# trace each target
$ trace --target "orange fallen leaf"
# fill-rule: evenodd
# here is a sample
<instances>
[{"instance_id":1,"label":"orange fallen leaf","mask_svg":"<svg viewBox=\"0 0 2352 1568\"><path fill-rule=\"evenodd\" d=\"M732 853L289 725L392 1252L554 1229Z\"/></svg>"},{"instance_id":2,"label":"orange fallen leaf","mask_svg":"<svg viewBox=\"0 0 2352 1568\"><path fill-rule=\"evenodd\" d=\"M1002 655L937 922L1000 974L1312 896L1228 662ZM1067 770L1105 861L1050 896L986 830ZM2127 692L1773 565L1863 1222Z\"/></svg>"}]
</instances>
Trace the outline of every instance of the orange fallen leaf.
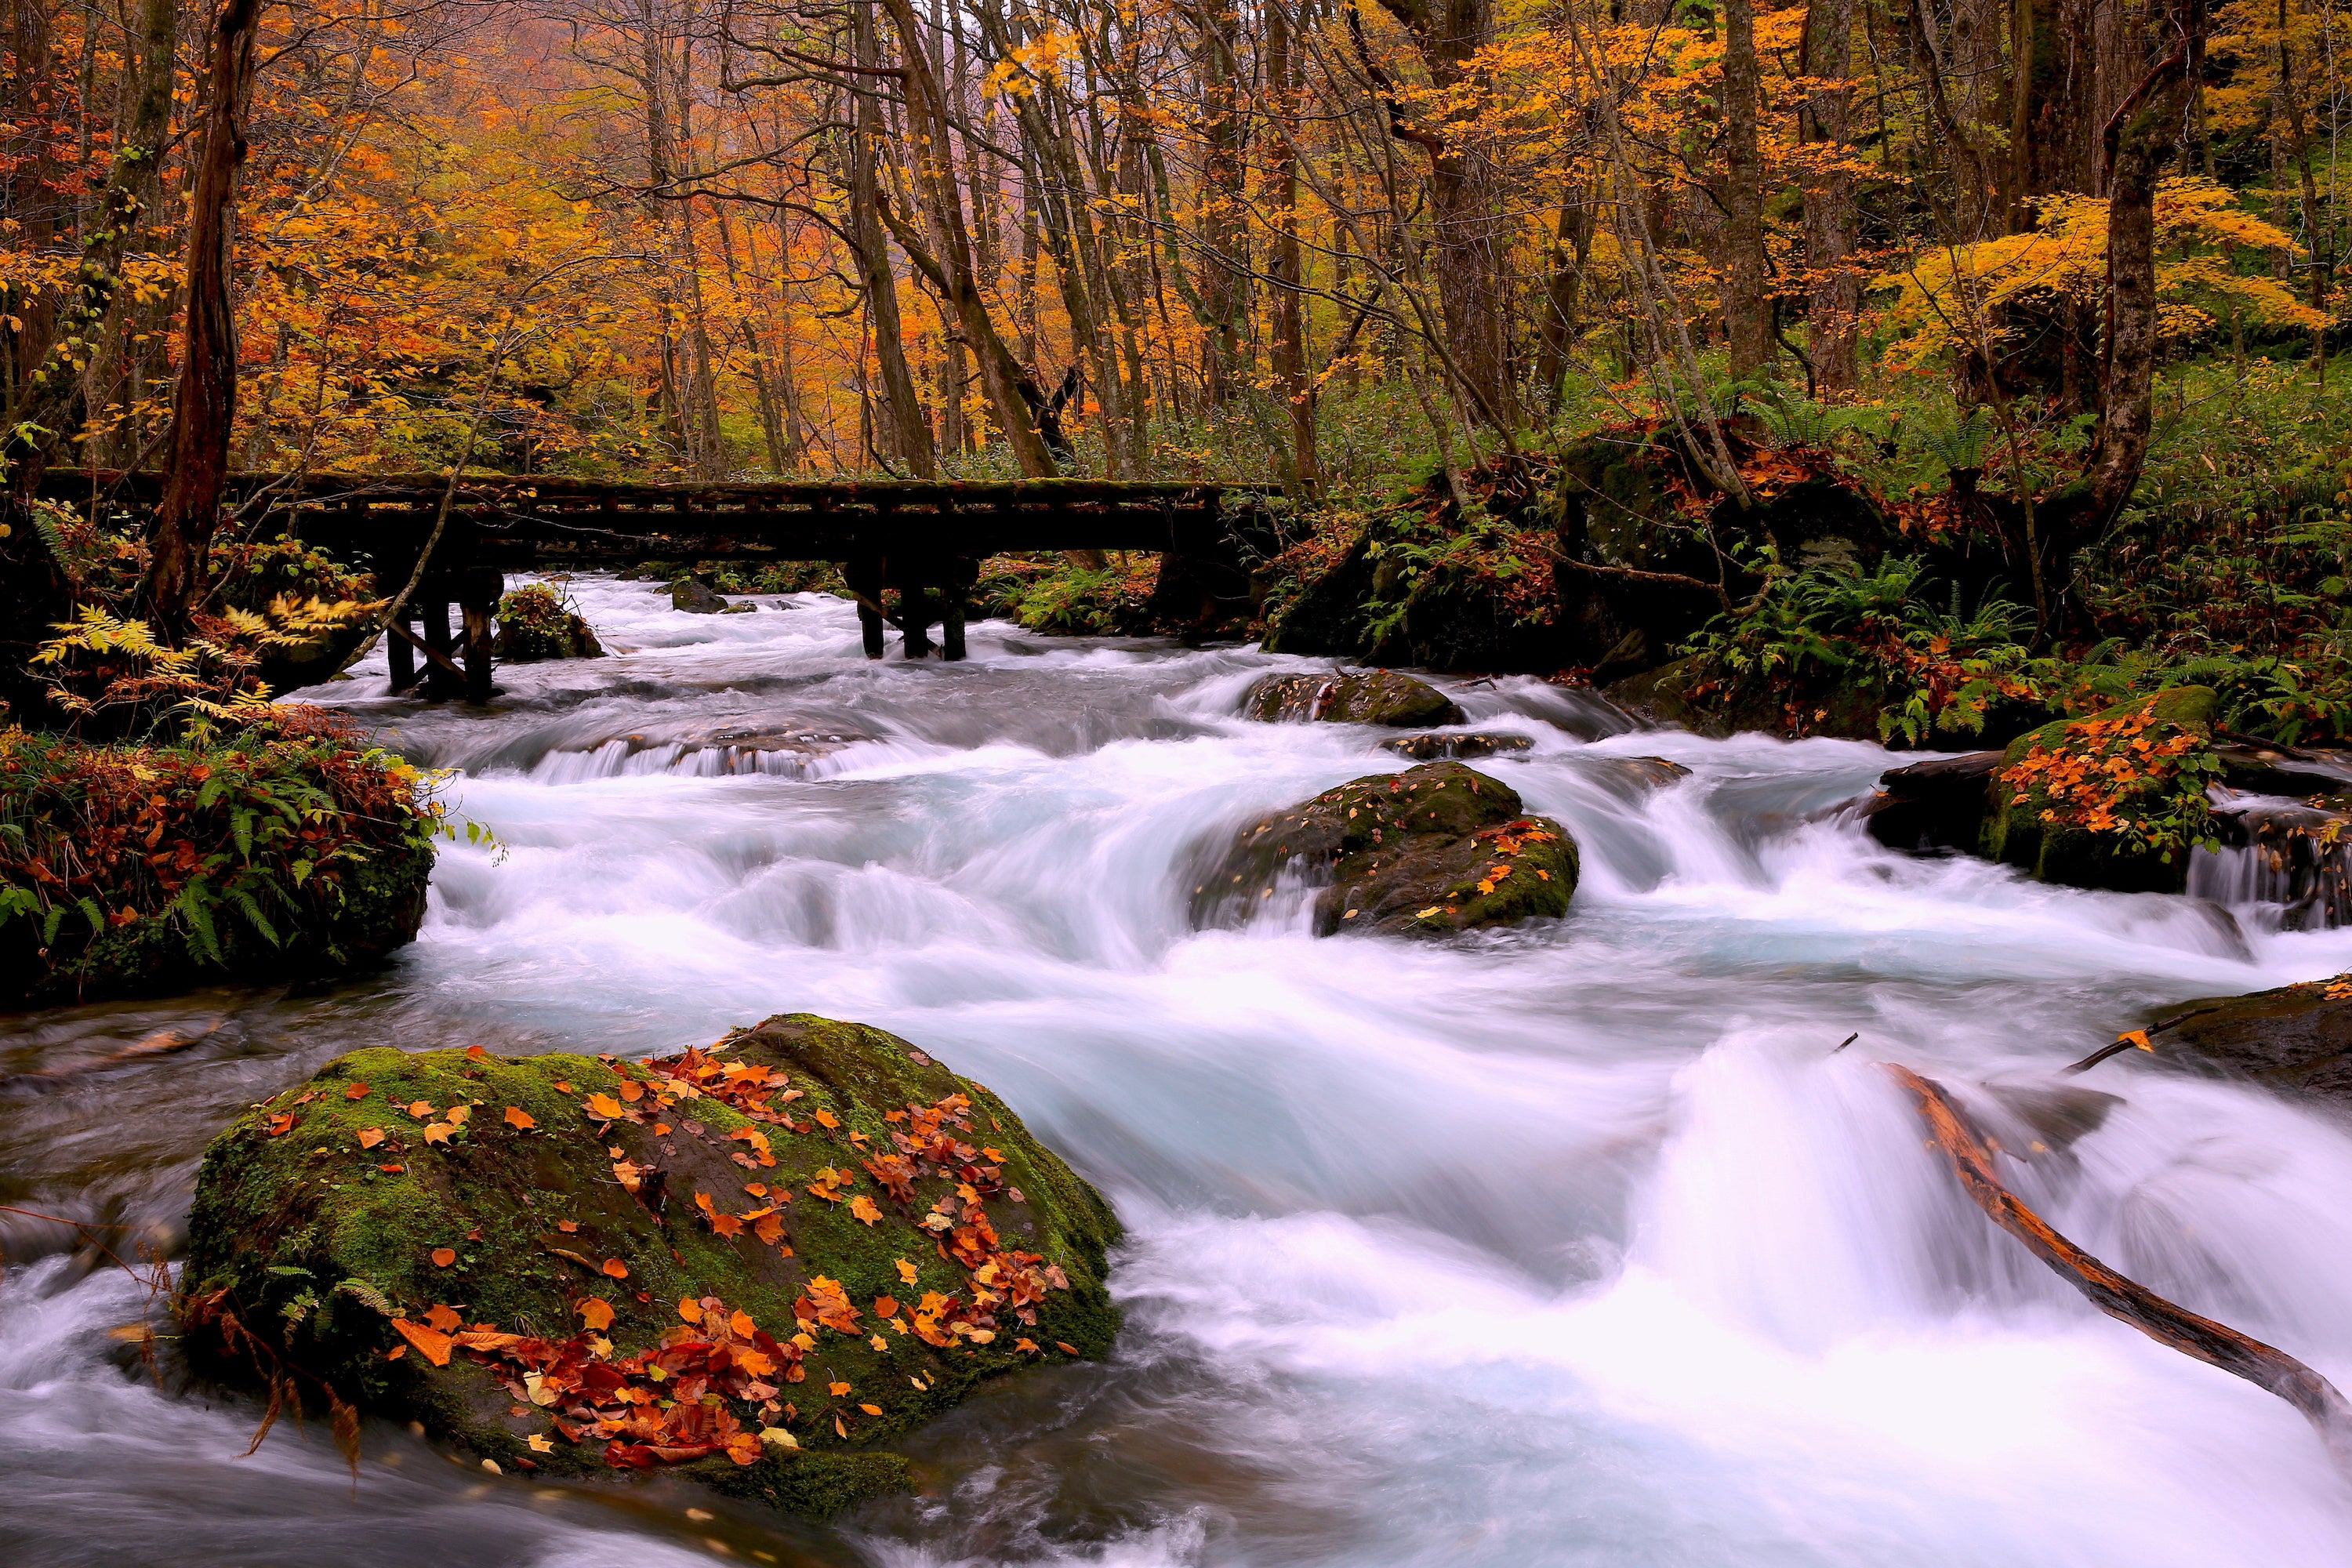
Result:
<instances>
[{"instance_id":1,"label":"orange fallen leaf","mask_svg":"<svg viewBox=\"0 0 2352 1568\"><path fill-rule=\"evenodd\" d=\"M838 1129L841 1124L838 1119L831 1111L819 1108L812 1113L820 1125L829 1130Z\"/></svg>"},{"instance_id":2,"label":"orange fallen leaf","mask_svg":"<svg viewBox=\"0 0 2352 1568\"><path fill-rule=\"evenodd\" d=\"M465 1056L469 1061L479 1062L487 1059L488 1052L478 1044L467 1047Z\"/></svg>"},{"instance_id":3,"label":"orange fallen leaf","mask_svg":"<svg viewBox=\"0 0 2352 1568\"><path fill-rule=\"evenodd\" d=\"M848 1394L852 1390L852 1385L846 1382L833 1382L828 1384L828 1391L831 1395L839 1397Z\"/></svg>"},{"instance_id":4,"label":"orange fallen leaf","mask_svg":"<svg viewBox=\"0 0 2352 1568\"><path fill-rule=\"evenodd\" d=\"M372 1149L384 1141L385 1134L380 1127L373 1127L362 1130L357 1133L357 1140L362 1149Z\"/></svg>"},{"instance_id":5,"label":"orange fallen leaf","mask_svg":"<svg viewBox=\"0 0 2352 1568\"><path fill-rule=\"evenodd\" d=\"M397 1163L382 1164L377 1168L381 1173L390 1174L396 1174L404 1173L404 1165Z\"/></svg>"},{"instance_id":6,"label":"orange fallen leaf","mask_svg":"<svg viewBox=\"0 0 2352 1568\"><path fill-rule=\"evenodd\" d=\"M454 1126L465 1124L470 1118L470 1107L461 1104L453 1106L446 1114L444 1119Z\"/></svg>"},{"instance_id":7,"label":"orange fallen leaf","mask_svg":"<svg viewBox=\"0 0 2352 1568\"><path fill-rule=\"evenodd\" d=\"M390 1361L401 1359L405 1355L409 1348L405 1342L394 1347L385 1353L385 1360Z\"/></svg>"},{"instance_id":8,"label":"orange fallen leaf","mask_svg":"<svg viewBox=\"0 0 2352 1568\"><path fill-rule=\"evenodd\" d=\"M632 1079L625 1079L619 1086L619 1092L622 1099L633 1103L641 1099L646 1092L644 1084L639 1080Z\"/></svg>"},{"instance_id":9,"label":"orange fallen leaf","mask_svg":"<svg viewBox=\"0 0 2352 1568\"><path fill-rule=\"evenodd\" d=\"M731 1314L728 1326L733 1335L740 1339L751 1339L756 1332L756 1325L751 1318L745 1312L738 1310Z\"/></svg>"},{"instance_id":10,"label":"orange fallen leaf","mask_svg":"<svg viewBox=\"0 0 2352 1568\"><path fill-rule=\"evenodd\" d=\"M686 1322L698 1324L703 1321L703 1310L698 1301L692 1298L682 1298L677 1304L678 1316Z\"/></svg>"},{"instance_id":11,"label":"orange fallen leaf","mask_svg":"<svg viewBox=\"0 0 2352 1568\"><path fill-rule=\"evenodd\" d=\"M455 1250L446 1247L434 1249L430 1255L432 1262L437 1267L446 1268L452 1266L457 1258Z\"/></svg>"},{"instance_id":12,"label":"orange fallen leaf","mask_svg":"<svg viewBox=\"0 0 2352 1568\"><path fill-rule=\"evenodd\" d=\"M607 1121L615 1121L623 1118L625 1112L621 1103L606 1094L598 1093L589 1096L583 1106L587 1112L597 1118Z\"/></svg>"},{"instance_id":13,"label":"orange fallen leaf","mask_svg":"<svg viewBox=\"0 0 2352 1568\"><path fill-rule=\"evenodd\" d=\"M773 1246L783 1238L784 1229L782 1220L771 1212L752 1222L752 1229L756 1238L763 1245Z\"/></svg>"},{"instance_id":14,"label":"orange fallen leaf","mask_svg":"<svg viewBox=\"0 0 2352 1568\"><path fill-rule=\"evenodd\" d=\"M1072 1346L1064 1342L1055 1342L1056 1347L1066 1353L1074 1357L1079 1356L1081 1352Z\"/></svg>"},{"instance_id":15,"label":"orange fallen leaf","mask_svg":"<svg viewBox=\"0 0 2352 1568\"><path fill-rule=\"evenodd\" d=\"M504 1120L507 1124L519 1130L534 1130L537 1125L535 1119L529 1113L520 1108L509 1106L504 1110Z\"/></svg>"},{"instance_id":16,"label":"orange fallen leaf","mask_svg":"<svg viewBox=\"0 0 2352 1568\"><path fill-rule=\"evenodd\" d=\"M887 1295L874 1297L873 1310L877 1317L887 1319L897 1315L900 1306L893 1297Z\"/></svg>"},{"instance_id":17,"label":"orange fallen leaf","mask_svg":"<svg viewBox=\"0 0 2352 1568\"><path fill-rule=\"evenodd\" d=\"M554 1443L542 1434L530 1434L526 1438L527 1443L535 1452L549 1453L554 1451Z\"/></svg>"},{"instance_id":18,"label":"orange fallen leaf","mask_svg":"<svg viewBox=\"0 0 2352 1568\"><path fill-rule=\"evenodd\" d=\"M600 1332L610 1327L614 1318L614 1310L610 1303L601 1299L592 1297L582 1301L576 1311L590 1330Z\"/></svg>"},{"instance_id":19,"label":"orange fallen leaf","mask_svg":"<svg viewBox=\"0 0 2352 1568\"><path fill-rule=\"evenodd\" d=\"M616 1279L628 1278L628 1268L623 1261L617 1258L607 1258L602 1266L602 1271L607 1276Z\"/></svg>"},{"instance_id":20,"label":"orange fallen leaf","mask_svg":"<svg viewBox=\"0 0 2352 1568\"><path fill-rule=\"evenodd\" d=\"M282 1136L293 1127L295 1118L292 1112L286 1112L275 1115L268 1119L265 1124L265 1131L269 1137Z\"/></svg>"},{"instance_id":21,"label":"orange fallen leaf","mask_svg":"<svg viewBox=\"0 0 2352 1568\"><path fill-rule=\"evenodd\" d=\"M434 1107L425 1100L418 1100L408 1105L404 1109L415 1119L420 1121L430 1121L436 1114Z\"/></svg>"},{"instance_id":22,"label":"orange fallen leaf","mask_svg":"<svg viewBox=\"0 0 2352 1568\"><path fill-rule=\"evenodd\" d=\"M878 1353L887 1353L889 1347L887 1340L881 1334L877 1333L871 1336L869 1342L870 1347Z\"/></svg>"},{"instance_id":23,"label":"orange fallen leaf","mask_svg":"<svg viewBox=\"0 0 2352 1568\"><path fill-rule=\"evenodd\" d=\"M446 1367L449 1363L453 1344L448 1336L428 1326L395 1318L392 1325L436 1367Z\"/></svg>"},{"instance_id":24,"label":"orange fallen leaf","mask_svg":"<svg viewBox=\"0 0 2352 1568\"><path fill-rule=\"evenodd\" d=\"M363 1082L355 1082L347 1087L345 1093L346 1100L355 1101L364 1099L372 1092L371 1086Z\"/></svg>"},{"instance_id":25,"label":"orange fallen leaf","mask_svg":"<svg viewBox=\"0 0 2352 1568\"><path fill-rule=\"evenodd\" d=\"M460 1326L463 1321L460 1313L446 1304L436 1304L426 1313L426 1321L436 1331L445 1333L451 1333Z\"/></svg>"},{"instance_id":26,"label":"orange fallen leaf","mask_svg":"<svg viewBox=\"0 0 2352 1568\"><path fill-rule=\"evenodd\" d=\"M578 1222L568 1220L558 1222L558 1230L564 1234L576 1234L579 1229Z\"/></svg>"},{"instance_id":27,"label":"orange fallen leaf","mask_svg":"<svg viewBox=\"0 0 2352 1568\"><path fill-rule=\"evenodd\" d=\"M882 1408L876 1405L861 1403L858 1407L862 1411L870 1415L878 1416L883 1414Z\"/></svg>"},{"instance_id":28,"label":"orange fallen leaf","mask_svg":"<svg viewBox=\"0 0 2352 1568\"><path fill-rule=\"evenodd\" d=\"M833 1423L835 1427L837 1435L845 1440L847 1435L846 1426L841 1415L835 1415Z\"/></svg>"},{"instance_id":29,"label":"orange fallen leaf","mask_svg":"<svg viewBox=\"0 0 2352 1568\"><path fill-rule=\"evenodd\" d=\"M428 1144L436 1143L447 1144L452 1139L457 1129L455 1125L446 1121L436 1121L426 1126L423 1134L425 1142Z\"/></svg>"},{"instance_id":30,"label":"orange fallen leaf","mask_svg":"<svg viewBox=\"0 0 2352 1568\"><path fill-rule=\"evenodd\" d=\"M656 1122L654 1127L655 1133L658 1136L669 1136L673 1130L670 1125L665 1122Z\"/></svg>"},{"instance_id":31,"label":"orange fallen leaf","mask_svg":"<svg viewBox=\"0 0 2352 1568\"><path fill-rule=\"evenodd\" d=\"M883 1217L881 1212L869 1197L861 1194L852 1198L849 1206L850 1214L870 1227Z\"/></svg>"},{"instance_id":32,"label":"orange fallen leaf","mask_svg":"<svg viewBox=\"0 0 2352 1568\"><path fill-rule=\"evenodd\" d=\"M558 1092L568 1095L575 1092L572 1085L567 1080L557 1080L553 1086Z\"/></svg>"},{"instance_id":33,"label":"orange fallen leaf","mask_svg":"<svg viewBox=\"0 0 2352 1568\"><path fill-rule=\"evenodd\" d=\"M910 1285L918 1282L919 1273L916 1266L902 1258L893 1260L904 1282Z\"/></svg>"}]
</instances>

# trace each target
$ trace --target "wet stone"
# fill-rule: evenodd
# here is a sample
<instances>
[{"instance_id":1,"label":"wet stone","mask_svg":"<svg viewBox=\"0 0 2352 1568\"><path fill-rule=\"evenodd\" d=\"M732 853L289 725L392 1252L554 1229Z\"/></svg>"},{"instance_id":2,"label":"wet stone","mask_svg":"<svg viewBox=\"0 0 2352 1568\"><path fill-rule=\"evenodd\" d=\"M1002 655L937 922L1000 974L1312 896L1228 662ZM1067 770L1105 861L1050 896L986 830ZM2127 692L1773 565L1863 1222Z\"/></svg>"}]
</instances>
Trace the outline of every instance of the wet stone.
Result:
<instances>
[{"instance_id":1,"label":"wet stone","mask_svg":"<svg viewBox=\"0 0 2352 1568\"><path fill-rule=\"evenodd\" d=\"M1271 676L1256 683L1244 700L1244 716L1267 722L1316 721L1349 722L1402 728L1431 727L1463 723L1465 716L1452 700L1427 683L1389 669L1351 674Z\"/></svg>"},{"instance_id":2,"label":"wet stone","mask_svg":"<svg viewBox=\"0 0 2352 1568\"><path fill-rule=\"evenodd\" d=\"M1558 822L1525 815L1519 795L1499 781L1451 761L1423 763L1397 775L1375 775L1342 784L1287 812L1245 826L1224 849L1201 858L1192 881L1192 914L1199 926L1240 924L1289 877L1314 886L1314 928L1318 935L1360 932L1433 936L1565 914L1580 872L1576 845Z\"/></svg>"},{"instance_id":3,"label":"wet stone","mask_svg":"<svg viewBox=\"0 0 2352 1568\"><path fill-rule=\"evenodd\" d=\"M1422 762L1475 758L1531 750L1533 739L1520 734L1475 732L1463 734L1426 734L1395 738L1381 742L1381 749Z\"/></svg>"}]
</instances>

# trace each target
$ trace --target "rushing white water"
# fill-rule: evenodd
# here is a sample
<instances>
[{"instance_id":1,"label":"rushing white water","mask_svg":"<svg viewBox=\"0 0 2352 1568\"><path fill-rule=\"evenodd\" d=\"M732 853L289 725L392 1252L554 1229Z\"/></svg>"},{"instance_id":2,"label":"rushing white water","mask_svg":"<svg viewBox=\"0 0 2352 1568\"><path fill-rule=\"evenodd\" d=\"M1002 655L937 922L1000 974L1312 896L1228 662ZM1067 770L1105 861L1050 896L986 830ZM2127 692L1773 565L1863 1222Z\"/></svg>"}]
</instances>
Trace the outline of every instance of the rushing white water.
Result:
<instances>
[{"instance_id":1,"label":"rushing white water","mask_svg":"<svg viewBox=\"0 0 2352 1568\"><path fill-rule=\"evenodd\" d=\"M1894 857L1824 811L1889 765L1871 746L1635 732L1587 699L1521 679L1457 690L1477 726L1530 735L1532 750L1477 763L1579 838L1585 879L1565 921L1439 943L1308 937L1300 900L1275 899L1246 930L1194 932L1185 918L1193 853L1257 813L1402 761L1350 726L1245 724L1233 711L1252 679L1307 661L1136 644L1050 642L986 624L961 666L864 661L848 605L808 595L726 618L678 615L641 584L576 585L613 659L508 668L489 711L385 699L381 665L325 691L416 758L459 769L451 795L499 844L445 849L424 936L382 977L320 996L204 997L0 1025L0 1061L37 1071L172 1022L228 1020L206 1046L0 1101L0 1199L111 1223L176 1224L202 1141L228 1113L362 1042L667 1051L783 1009L862 1018L906 1036L995 1089L1112 1197L1131 1234L1113 1275L1131 1324L1115 1362L1003 1385L919 1436L925 1490L818 1531L660 1489L612 1496L467 1473L399 1431L373 1434L356 1496L322 1442L279 1436L241 1460L254 1410L156 1388L104 1332L140 1310L130 1282L52 1258L0 1288L0 1547L8 1563L648 1563L714 1554L944 1568L948 1564L2336 1564L2352 1560L2352 1490L2284 1403L2104 1319L1989 1225L1956 1187L1877 1060L1934 1072L1989 1117L2028 1114L2052 1072L2163 1003L2332 973L2352 961L2352 931L2287 933L2204 901L2046 889L1979 861ZM2082 1081L2117 1098L2017 1179L2053 1223L2126 1274L2352 1381L2352 1138L2315 1110L2128 1057ZM112 1143L94 1129L121 1105L160 1119ZM1662 788L1629 759L1664 755L1694 771Z\"/></svg>"}]
</instances>

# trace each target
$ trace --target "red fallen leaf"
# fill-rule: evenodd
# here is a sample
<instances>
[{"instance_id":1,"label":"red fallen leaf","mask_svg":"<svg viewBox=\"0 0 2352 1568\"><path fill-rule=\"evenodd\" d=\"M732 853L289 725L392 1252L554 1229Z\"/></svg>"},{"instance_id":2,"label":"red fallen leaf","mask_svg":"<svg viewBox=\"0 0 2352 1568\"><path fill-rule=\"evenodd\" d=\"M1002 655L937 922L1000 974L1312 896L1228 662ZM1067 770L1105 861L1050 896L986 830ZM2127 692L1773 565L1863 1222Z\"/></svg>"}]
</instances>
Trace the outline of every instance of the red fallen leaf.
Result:
<instances>
[{"instance_id":1,"label":"red fallen leaf","mask_svg":"<svg viewBox=\"0 0 2352 1568\"><path fill-rule=\"evenodd\" d=\"M404 1173L404 1165L397 1163L391 1163L379 1165L378 1169L381 1173L390 1174Z\"/></svg>"},{"instance_id":2,"label":"red fallen leaf","mask_svg":"<svg viewBox=\"0 0 2352 1568\"><path fill-rule=\"evenodd\" d=\"M392 1325L436 1367L446 1367L449 1363L453 1343L448 1336L428 1326L395 1318Z\"/></svg>"},{"instance_id":3,"label":"red fallen leaf","mask_svg":"<svg viewBox=\"0 0 2352 1568\"><path fill-rule=\"evenodd\" d=\"M445 1247L434 1249L430 1255L432 1262L438 1268L447 1268L454 1264L457 1259L457 1254L453 1249Z\"/></svg>"},{"instance_id":4,"label":"red fallen leaf","mask_svg":"<svg viewBox=\"0 0 2352 1568\"><path fill-rule=\"evenodd\" d=\"M478 1044L468 1047L465 1054L467 1059L475 1062L484 1061L488 1058L486 1049Z\"/></svg>"},{"instance_id":5,"label":"red fallen leaf","mask_svg":"<svg viewBox=\"0 0 2352 1568\"><path fill-rule=\"evenodd\" d=\"M292 1128L296 1118L290 1111L271 1116L265 1123L265 1132L271 1137L281 1136Z\"/></svg>"},{"instance_id":6,"label":"red fallen leaf","mask_svg":"<svg viewBox=\"0 0 2352 1568\"><path fill-rule=\"evenodd\" d=\"M537 1125L535 1119L529 1113L517 1107L509 1106L504 1110L504 1120L507 1124L519 1130L534 1130Z\"/></svg>"},{"instance_id":7,"label":"red fallen leaf","mask_svg":"<svg viewBox=\"0 0 2352 1568\"><path fill-rule=\"evenodd\" d=\"M564 1234L576 1234L579 1229L578 1222L568 1220L559 1221L558 1227L559 1231Z\"/></svg>"},{"instance_id":8,"label":"red fallen leaf","mask_svg":"<svg viewBox=\"0 0 2352 1568\"><path fill-rule=\"evenodd\" d=\"M461 1326L463 1320L460 1313L445 1304L436 1304L426 1312L426 1321L434 1330L445 1334L450 1333Z\"/></svg>"},{"instance_id":9,"label":"red fallen leaf","mask_svg":"<svg viewBox=\"0 0 2352 1568\"><path fill-rule=\"evenodd\" d=\"M603 1264L602 1270L605 1275L616 1279L628 1278L628 1268L623 1261L617 1258L608 1258Z\"/></svg>"},{"instance_id":10,"label":"red fallen leaf","mask_svg":"<svg viewBox=\"0 0 2352 1568\"><path fill-rule=\"evenodd\" d=\"M372 1092L371 1086L363 1082L355 1082L345 1088L344 1096L347 1100L356 1101L364 1099Z\"/></svg>"}]
</instances>

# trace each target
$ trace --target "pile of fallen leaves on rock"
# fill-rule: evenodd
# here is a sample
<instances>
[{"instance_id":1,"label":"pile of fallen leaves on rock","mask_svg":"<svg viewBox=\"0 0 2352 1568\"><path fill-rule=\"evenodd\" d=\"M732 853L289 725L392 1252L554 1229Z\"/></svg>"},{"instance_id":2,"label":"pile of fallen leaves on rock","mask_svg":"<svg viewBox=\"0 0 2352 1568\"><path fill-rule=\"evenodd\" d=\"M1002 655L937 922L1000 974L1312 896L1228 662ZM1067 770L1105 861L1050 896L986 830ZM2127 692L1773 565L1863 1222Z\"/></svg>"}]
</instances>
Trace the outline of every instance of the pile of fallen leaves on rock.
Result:
<instances>
[{"instance_id":1,"label":"pile of fallen leaves on rock","mask_svg":"<svg viewBox=\"0 0 2352 1568\"><path fill-rule=\"evenodd\" d=\"M1063 1270L1038 1254L1005 1247L983 1208L987 1197L1025 1198L1004 1183L999 1152L970 1142L971 1101L961 1093L884 1112L892 1148L849 1131L875 1189L932 1239L939 1255L967 1271L967 1291L925 1291L912 1306L881 1294L862 1309L837 1280L814 1275L793 1304L794 1332L782 1340L715 1296L679 1300L679 1321L652 1349L624 1356L605 1335L615 1316L611 1302L590 1294L574 1304L583 1330L558 1340L466 1322L458 1308L436 1303L420 1322L394 1316L394 1360L413 1350L438 1368L460 1354L488 1369L517 1401L512 1415L545 1409L556 1432L572 1444L603 1443L606 1465L637 1469L723 1455L740 1466L756 1463L765 1447L799 1448L789 1426L803 1415L783 1390L803 1383L824 1334L866 1339L877 1353L888 1349L883 1329L941 1350L995 1342L1005 1317L1032 1329L1048 1290L1070 1289ZM614 1092L586 1095L582 1110L601 1131L622 1121L647 1123L657 1137L673 1131L662 1115L693 1100L714 1100L751 1121L794 1133L843 1128L839 1117L821 1107L796 1122L788 1107L803 1097L780 1070L695 1048L679 1057L642 1064L643 1079L606 1058L622 1080ZM783 1215L794 1195L781 1185L744 1184L756 1206L738 1214L707 1191L692 1197L701 1221L720 1237L750 1237L793 1257ZM854 1190L860 1173L845 1165L821 1167L803 1191L872 1226L886 1216L873 1196ZM659 1207L662 1172L629 1161L613 1145L614 1175L629 1192ZM468 1108L398 1107L426 1122L425 1142L446 1142L467 1118ZM751 1173L777 1165L769 1134L755 1125L729 1134L747 1146L730 1158ZM882 1416L881 1405L865 1401L829 1409L836 1436L847 1440L855 1415ZM956 1186L914 1219L915 1181L943 1176ZM552 1250L617 1281L629 1277L626 1263ZM291 1110L269 1118L263 1131L278 1137L294 1124ZM522 1131L536 1127L529 1112L509 1107L504 1121ZM852 1385L827 1378L830 1400L848 1401ZM895 1265L906 1284L918 1282L917 1266L901 1257ZM536 1433L525 1440L537 1452L553 1452L554 1439ZM1013 1349L1031 1357L1044 1352L1033 1339L1017 1337ZM445 1268L456 1256L443 1247L431 1259ZM921 1374L907 1374L919 1392L932 1386Z\"/></svg>"}]
</instances>

